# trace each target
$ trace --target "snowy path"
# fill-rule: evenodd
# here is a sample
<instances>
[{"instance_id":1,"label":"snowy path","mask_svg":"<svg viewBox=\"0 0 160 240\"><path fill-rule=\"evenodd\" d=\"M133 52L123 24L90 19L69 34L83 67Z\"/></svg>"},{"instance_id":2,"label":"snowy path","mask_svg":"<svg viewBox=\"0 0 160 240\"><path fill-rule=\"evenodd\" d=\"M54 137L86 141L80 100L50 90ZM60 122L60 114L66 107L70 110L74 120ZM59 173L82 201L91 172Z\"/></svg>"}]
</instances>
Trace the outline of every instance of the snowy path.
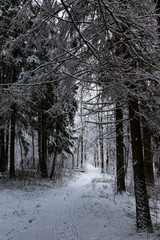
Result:
<instances>
[{"instance_id":1,"label":"snowy path","mask_svg":"<svg viewBox=\"0 0 160 240\"><path fill-rule=\"evenodd\" d=\"M88 173L77 173L77 177L71 180L67 187L56 188L44 190L44 189L32 191L12 190L6 189L0 190L0 240L120 240L147 239L146 235L138 234L136 233L135 224L135 210L134 201L127 195L114 198L109 177L100 175L99 171L90 166L88 169Z\"/></svg>"}]
</instances>

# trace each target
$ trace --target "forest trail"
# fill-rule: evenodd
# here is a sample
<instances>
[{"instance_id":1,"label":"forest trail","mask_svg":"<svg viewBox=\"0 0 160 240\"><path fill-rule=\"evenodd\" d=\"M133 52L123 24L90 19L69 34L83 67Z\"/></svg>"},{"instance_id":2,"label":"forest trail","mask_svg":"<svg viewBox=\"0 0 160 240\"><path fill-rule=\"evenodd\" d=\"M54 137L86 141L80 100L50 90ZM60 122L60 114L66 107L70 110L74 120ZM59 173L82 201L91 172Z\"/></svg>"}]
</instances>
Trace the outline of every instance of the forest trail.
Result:
<instances>
[{"instance_id":1,"label":"forest trail","mask_svg":"<svg viewBox=\"0 0 160 240\"><path fill-rule=\"evenodd\" d=\"M27 190L3 189L0 194L1 209L0 212L0 240L83 240L120 240L147 239L145 235L136 233L135 218L135 211L134 198L125 193L123 196L114 196L113 189L113 180L109 176L100 174L99 170L90 165L89 165L85 173L77 173L69 182L67 186L62 186L59 188Z\"/></svg>"}]
</instances>

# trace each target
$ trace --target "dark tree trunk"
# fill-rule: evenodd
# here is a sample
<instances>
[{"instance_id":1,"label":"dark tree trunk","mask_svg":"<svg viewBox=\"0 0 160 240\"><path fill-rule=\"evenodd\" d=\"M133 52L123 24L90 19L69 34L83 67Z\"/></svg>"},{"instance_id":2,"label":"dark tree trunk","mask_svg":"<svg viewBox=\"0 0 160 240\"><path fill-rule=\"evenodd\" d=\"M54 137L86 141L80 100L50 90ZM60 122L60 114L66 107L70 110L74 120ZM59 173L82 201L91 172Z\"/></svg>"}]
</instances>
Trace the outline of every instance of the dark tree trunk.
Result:
<instances>
[{"instance_id":1,"label":"dark tree trunk","mask_svg":"<svg viewBox=\"0 0 160 240\"><path fill-rule=\"evenodd\" d=\"M6 135L5 136L6 140L5 145L5 150L6 152L5 151L6 163L6 169L8 169L8 158L9 144L9 124L7 124Z\"/></svg>"},{"instance_id":2,"label":"dark tree trunk","mask_svg":"<svg viewBox=\"0 0 160 240\"><path fill-rule=\"evenodd\" d=\"M107 142L106 155L106 172L109 173L108 171L109 169L108 170L109 166L109 144Z\"/></svg>"},{"instance_id":3,"label":"dark tree trunk","mask_svg":"<svg viewBox=\"0 0 160 240\"><path fill-rule=\"evenodd\" d=\"M83 126L82 128L82 132L81 135L82 133L81 138L81 169L83 169L84 161L84 145L83 132Z\"/></svg>"},{"instance_id":4,"label":"dark tree trunk","mask_svg":"<svg viewBox=\"0 0 160 240\"><path fill-rule=\"evenodd\" d=\"M147 185L154 185L154 178L153 165L153 161L152 146L151 135L149 130L145 125L144 123L143 130L143 140L144 156L144 164L145 176Z\"/></svg>"},{"instance_id":5,"label":"dark tree trunk","mask_svg":"<svg viewBox=\"0 0 160 240\"><path fill-rule=\"evenodd\" d=\"M47 143L45 134L42 130L42 164L41 162L42 166L41 170L42 176L43 178L47 178L48 177L47 166Z\"/></svg>"},{"instance_id":6,"label":"dark tree trunk","mask_svg":"<svg viewBox=\"0 0 160 240\"><path fill-rule=\"evenodd\" d=\"M81 88L81 97L80 102L81 100L80 104L80 108L81 118L81 169L83 169L84 161L84 134L83 119L83 85Z\"/></svg>"},{"instance_id":7,"label":"dark tree trunk","mask_svg":"<svg viewBox=\"0 0 160 240\"><path fill-rule=\"evenodd\" d=\"M84 159L86 163L87 160L87 141L85 141L84 150Z\"/></svg>"},{"instance_id":8,"label":"dark tree trunk","mask_svg":"<svg viewBox=\"0 0 160 240\"><path fill-rule=\"evenodd\" d=\"M77 170L79 167L79 159L80 145L80 140L78 140L78 144L77 153Z\"/></svg>"},{"instance_id":9,"label":"dark tree trunk","mask_svg":"<svg viewBox=\"0 0 160 240\"><path fill-rule=\"evenodd\" d=\"M97 167L96 156L96 149L94 149L94 163L95 169Z\"/></svg>"},{"instance_id":10,"label":"dark tree trunk","mask_svg":"<svg viewBox=\"0 0 160 240\"><path fill-rule=\"evenodd\" d=\"M98 114L99 126L99 140L100 154L101 169L101 173L104 173L104 144L103 129L103 125L101 124L103 121L102 115Z\"/></svg>"},{"instance_id":11,"label":"dark tree trunk","mask_svg":"<svg viewBox=\"0 0 160 240\"><path fill-rule=\"evenodd\" d=\"M57 156L57 151L55 151L54 158L53 159L52 170L50 175L50 179L52 179L55 173L56 160Z\"/></svg>"},{"instance_id":12,"label":"dark tree trunk","mask_svg":"<svg viewBox=\"0 0 160 240\"><path fill-rule=\"evenodd\" d=\"M132 151L133 166L134 178L135 195L136 203L136 215L137 229L140 233L140 231L147 232L152 232L152 225L149 206L149 202L148 198L146 185L144 172L143 157L142 143L141 136L140 120L138 114L138 100L134 98L130 100L129 105L130 126L131 131Z\"/></svg>"},{"instance_id":13,"label":"dark tree trunk","mask_svg":"<svg viewBox=\"0 0 160 240\"><path fill-rule=\"evenodd\" d=\"M98 138L96 141L96 157L97 165L96 163L97 167L99 167L100 163L99 165L99 149Z\"/></svg>"},{"instance_id":14,"label":"dark tree trunk","mask_svg":"<svg viewBox=\"0 0 160 240\"><path fill-rule=\"evenodd\" d=\"M12 109L11 120L11 124L10 139L10 178L15 178L15 107L14 105Z\"/></svg>"},{"instance_id":15,"label":"dark tree trunk","mask_svg":"<svg viewBox=\"0 0 160 240\"><path fill-rule=\"evenodd\" d=\"M39 126L38 133L38 148L39 156L39 160L41 175L42 178L47 178L48 176L47 168L46 159L46 154L45 156L46 150L46 143L45 138L46 140L44 129L43 130L44 126L43 127L44 122L41 115L41 118L40 115L38 119L39 123L40 127Z\"/></svg>"},{"instance_id":16,"label":"dark tree trunk","mask_svg":"<svg viewBox=\"0 0 160 240\"><path fill-rule=\"evenodd\" d=\"M101 166L101 173L104 173L104 152L103 139L103 135L102 135L99 140L100 144L99 143L100 147L100 152Z\"/></svg>"},{"instance_id":17,"label":"dark tree trunk","mask_svg":"<svg viewBox=\"0 0 160 240\"><path fill-rule=\"evenodd\" d=\"M0 131L0 172L5 172L6 170L6 158L5 154L6 156L5 147L5 132L3 127L4 123L4 121L3 117L0 117L1 128ZM0 83L3 83L1 84L5 83L5 67L3 66L1 66L0 71L1 69L0 74Z\"/></svg>"},{"instance_id":18,"label":"dark tree trunk","mask_svg":"<svg viewBox=\"0 0 160 240\"><path fill-rule=\"evenodd\" d=\"M33 166L34 170L36 168L35 157L35 144L34 140L35 142L34 137L34 132L32 128L31 127L31 131L32 143L32 154Z\"/></svg>"},{"instance_id":19,"label":"dark tree trunk","mask_svg":"<svg viewBox=\"0 0 160 240\"><path fill-rule=\"evenodd\" d=\"M6 163L5 148L5 139L4 141L5 137L5 134L4 129L1 129L0 132L0 172L5 172L6 170Z\"/></svg>"},{"instance_id":20,"label":"dark tree trunk","mask_svg":"<svg viewBox=\"0 0 160 240\"><path fill-rule=\"evenodd\" d=\"M120 104L117 103L116 106L116 141L116 165L117 173L116 171L117 179L117 192L119 193L123 193L121 192L125 191L125 176L124 159L124 151L123 134L123 121L122 123L123 115L122 109L120 105Z\"/></svg>"},{"instance_id":21,"label":"dark tree trunk","mask_svg":"<svg viewBox=\"0 0 160 240\"><path fill-rule=\"evenodd\" d=\"M109 173L108 170L109 172L109 144L107 139L106 152L106 172ZM106 127L106 131L108 135L109 129L109 127L107 123ZM109 119L108 118L108 110L107 113L106 120L108 124Z\"/></svg>"}]
</instances>

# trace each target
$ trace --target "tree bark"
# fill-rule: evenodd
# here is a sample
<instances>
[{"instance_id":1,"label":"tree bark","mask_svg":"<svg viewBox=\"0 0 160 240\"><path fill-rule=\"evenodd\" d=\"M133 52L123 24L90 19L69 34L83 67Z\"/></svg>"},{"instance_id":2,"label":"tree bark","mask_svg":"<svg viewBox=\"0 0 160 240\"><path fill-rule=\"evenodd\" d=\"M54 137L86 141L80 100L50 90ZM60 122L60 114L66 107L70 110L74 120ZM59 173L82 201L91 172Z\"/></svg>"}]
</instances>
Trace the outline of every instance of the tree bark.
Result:
<instances>
[{"instance_id":1,"label":"tree bark","mask_svg":"<svg viewBox=\"0 0 160 240\"><path fill-rule=\"evenodd\" d=\"M6 170L6 163L5 148L5 142L4 140L5 136L4 129L1 129L0 132L0 172L5 172Z\"/></svg>"},{"instance_id":2,"label":"tree bark","mask_svg":"<svg viewBox=\"0 0 160 240\"><path fill-rule=\"evenodd\" d=\"M9 144L9 123L7 123L7 126L5 138L6 142L5 143L5 150L6 152L5 151L6 163L6 169L8 169L8 158Z\"/></svg>"},{"instance_id":3,"label":"tree bark","mask_svg":"<svg viewBox=\"0 0 160 240\"><path fill-rule=\"evenodd\" d=\"M43 125L43 121L42 116L39 116L38 121L40 126L38 130L38 148L39 156L39 160L41 175L42 178L46 178L48 177L47 166L45 156L45 146L46 148L45 141L45 135L43 127L44 127Z\"/></svg>"},{"instance_id":4,"label":"tree bark","mask_svg":"<svg viewBox=\"0 0 160 240\"><path fill-rule=\"evenodd\" d=\"M10 178L15 178L15 107L14 105L12 109L11 120L11 125L10 140Z\"/></svg>"},{"instance_id":5,"label":"tree bark","mask_svg":"<svg viewBox=\"0 0 160 240\"><path fill-rule=\"evenodd\" d=\"M78 139L78 143L77 154L77 170L79 167L79 159L80 145L80 139Z\"/></svg>"},{"instance_id":6,"label":"tree bark","mask_svg":"<svg viewBox=\"0 0 160 240\"><path fill-rule=\"evenodd\" d=\"M138 100L135 98L131 99L130 98L129 106L130 126L131 133L132 149L133 170L134 174L134 186L135 190L136 210L136 215L137 229L140 233L142 231L145 232L151 232L153 231L150 213L149 203L145 178L144 172L143 157L142 143L141 136L140 120L138 114Z\"/></svg>"},{"instance_id":7,"label":"tree bark","mask_svg":"<svg viewBox=\"0 0 160 240\"><path fill-rule=\"evenodd\" d=\"M47 164L47 141L45 133L43 129L43 126L42 128L42 156L41 161L42 159L41 166L41 173L43 178L47 178L48 177Z\"/></svg>"},{"instance_id":8,"label":"tree bark","mask_svg":"<svg viewBox=\"0 0 160 240\"><path fill-rule=\"evenodd\" d=\"M143 126L143 140L144 156L144 164L145 176L147 185L154 185L154 180L153 163L153 159L152 148L151 135L149 130L145 124Z\"/></svg>"},{"instance_id":9,"label":"tree bark","mask_svg":"<svg viewBox=\"0 0 160 240\"><path fill-rule=\"evenodd\" d=\"M84 157L84 147L83 134L83 128L82 126L82 130L81 135L82 133L81 138L81 169L83 169Z\"/></svg>"},{"instance_id":10,"label":"tree bark","mask_svg":"<svg viewBox=\"0 0 160 240\"><path fill-rule=\"evenodd\" d=\"M83 169L84 161L84 134L83 119L83 105L82 107L83 103L83 85L81 88L81 102L80 106L81 120L81 169Z\"/></svg>"},{"instance_id":11,"label":"tree bark","mask_svg":"<svg viewBox=\"0 0 160 240\"><path fill-rule=\"evenodd\" d=\"M103 136L101 136L99 140L100 142L100 152L101 166L101 173L104 173L104 149Z\"/></svg>"},{"instance_id":12,"label":"tree bark","mask_svg":"<svg viewBox=\"0 0 160 240\"><path fill-rule=\"evenodd\" d=\"M97 164L96 164L98 168L99 166L99 149L98 138L96 141L96 158Z\"/></svg>"},{"instance_id":13,"label":"tree bark","mask_svg":"<svg viewBox=\"0 0 160 240\"><path fill-rule=\"evenodd\" d=\"M96 149L94 149L94 163L95 169L97 167L96 156Z\"/></svg>"},{"instance_id":14,"label":"tree bark","mask_svg":"<svg viewBox=\"0 0 160 240\"><path fill-rule=\"evenodd\" d=\"M100 154L101 169L101 173L104 173L104 145L103 130L103 125L101 124L103 121L102 114L101 116L99 112L98 114L99 128L99 140Z\"/></svg>"},{"instance_id":15,"label":"tree bark","mask_svg":"<svg viewBox=\"0 0 160 240\"><path fill-rule=\"evenodd\" d=\"M109 144L107 142L106 151L106 172L109 173Z\"/></svg>"},{"instance_id":16,"label":"tree bark","mask_svg":"<svg viewBox=\"0 0 160 240\"><path fill-rule=\"evenodd\" d=\"M32 144L32 154L33 166L34 170L36 168L35 159L35 149L34 136L34 132L31 126L31 130Z\"/></svg>"},{"instance_id":17,"label":"tree bark","mask_svg":"<svg viewBox=\"0 0 160 240\"><path fill-rule=\"evenodd\" d=\"M87 140L85 140L84 149L84 159L86 163L87 160Z\"/></svg>"},{"instance_id":18,"label":"tree bark","mask_svg":"<svg viewBox=\"0 0 160 240\"><path fill-rule=\"evenodd\" d=\"M109 143L107 139L106 150L106 172L109 173ZM108 111L107 110L106 120L107 124L109 120L108 114ZM109 128L108 123L106 126L106 131L108 135Z\"/></svg>"},{"instance_id":19,"label":"tree bark","mask_svg":"<svg viewBox=\"0 0 160 240\"><path fill-rule=\"evenodd\" d=\"M123 124L122 120L123 118L123 114L122 109L119 103L117 103L116 106L116 113L115 111L116 119L116 167L117 185L117 193L123 194L121 193L125 191L125 176L124 159L124 151L123 134Z\"/></svg>"},{"instance_id":20,"label":"tree bark","mask_svg":"<svg viewBox=\"0 0 160 240\"><path fill-rule=\"evenodd\" d=\"M21 165L23 171L24 169L24 165L23 152L22 143L20 139L19 140L20 151L21 159Z\"/></svg>"},{"instance_id":21,"label":"tree bark","mask_svg":"<svg viewBox=\"0 0 160 240\"><path fill-rule=\"evenodd\" d=\"M50 179L52 179L55 173L56 160L57 156L57 151L56 149L53 160L52 169L50 176Z\"/></svg>"}]
</instances>

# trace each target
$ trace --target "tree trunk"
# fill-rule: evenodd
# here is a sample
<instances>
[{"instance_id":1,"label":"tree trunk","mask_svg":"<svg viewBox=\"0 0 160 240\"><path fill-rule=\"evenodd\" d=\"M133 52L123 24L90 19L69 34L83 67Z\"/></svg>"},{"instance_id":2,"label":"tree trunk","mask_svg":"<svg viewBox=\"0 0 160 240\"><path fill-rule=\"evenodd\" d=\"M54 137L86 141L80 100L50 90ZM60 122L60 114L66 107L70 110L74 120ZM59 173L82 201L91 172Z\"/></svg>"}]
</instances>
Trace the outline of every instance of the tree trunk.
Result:
<instances>
[{"instance_id":1,"label":"tree trunk","mask_svg":"<svg viewBox=\"0 0 160 240\"><path fill-rule=\"evenodd\" d=\"M97 167L96 156L96 149L94 149L94 163L95 169Z\"/></svg>"},{"instance_id":2,"label":"tree trunk","mask_svg":"<svg viewBox=\"0 0 160 240\"><path fill-rule=\"evenodd\" d=\"M83 169L84 159L84 134L83 119L83 85L81 88L81 102L80 106L81 120L81 169Z\"/></svg>"},{"instance_id":3,"label":"tree trunk","mask_svg":"<svg viewBox=\"0 0 160 240\"><path fill-rule=\"evenodd\" d=\"M123 116L122 107L121 109L120 104L117 103L116 106L116 113L115 111L116 119L116 167L117 185L117 192L119 193L123 193L121 192L125 191L125 176L124 159L124 151L123 134L123 121L122 123Z\"/></svg>"},{"instance_id":4,"label":"tree trunk","mask_svg":"<svg viewBox=\"0 0 160 240\"><path fill-rule=\"evenodd\" d=\"M102 114L101 116L99 112L98 114L99 128L99 140L100 154L101 169L101 173L104 173L104 145L103 130L103 125L101 124L103 121Z\"/></svg>"},{"instance_id":5,"label":"tree trunk","mask_svg":"<svg viewBox=\"0 0 160 240\"><path fill-rule=\"evenodd\" d=\"M35 150L34 137L34 133L33 129L31 129L32 143L32 154L33 166L34 170L36 168L35 159Z\"/></svg>"},{"instance_id":6,"label":"tree trunk","mask_svg":"<svg viewBox=\"0 0 160 240\"><path fill-rule=\"evenodd\" d=\"M106 151L106 172L109 173L109 144L107 142Z\"/></svg>"},{"instance_id":7,"label":"tree trunk","mask_svg":"<svg viewBox=\"0 0 160 240\"><path fill-rule=\"evenodd\" d=\"M0 172L5 172L6 170L6 163L5 148L5 144L4 140L5 136L4 129L1 129L0 132Z\"/></svg>"},{"instance_id":8,"label":"tree trunk","mask_svg":"<svg viewBox=\"0 0 160 240\"><path fill-rule=\"evenodd\" d=\"M24 165L23 152L22 144L20 138L19 140L20 151L21 159L21 165L23 171L24 169Z\"/></svg>"},{"instance_id":9,"label":"tree trunk","mask_svg":"<svg viewBox=\"0 0 160 240\"><path fill-rule=\"evenodd\" d=\"M130 126L131 133L132 149L133 168L134 176L135 199L136 201L136 215L137 229L139 232L142 231L152 232L152 225L149 206L149 202L148 198L146 185L144 172L143 157L142 144L141 135L140 120L138 114L138 100L135 98L130 100L129 105Z\"/></svg>"},{"instance_id":10,"label":"tree trunk","mask_svg":"<svg viewBox=\"0 0 160 240\"><path fill-rule=\"evenodd\" d=\"M38 120L40 127L38 130L38 148L39 156L39 160L41 175L42 178L46 178L48 177L47 168L45 156L45 145L46 147L44 139L45 137L43 127L44 127L43 124L42 116L39 116Z\"/></svg>"},{"instance_id":11,"label":"tree trunk","mask_svg":"<svg viewBox=\"0 0 160 240\"><path fill-rule=\"evenodd\" d=\"M42 176L43 178L47 178L48 177L47 164L47 145L46 136L44 132L43 131L42 129L42 157L41 161L42 159L41 166L42 164L41 170Z\"/></svg>"},{"instance_id":12,"label":"tree trunk","mask_svg":"<svg viewBox=\"0 0 160 240\"><path fill-rule=\"evenodd\" d=\"M8 169L8 157L9 143L9 123L7 123L6 136L5 135L6 140L5 145L5 150L6 152L5 151L6 163L6 169Z\"/></svg>"},{"instance_id":13,"label":"tree trunk","mask_svg":"<svg viewBox=\"0 0 160 240\"><path fill-rule=\"evenodd\" d=\"M129 160L130 146L130 128L128 123L127 130L127 142L125 146L124 144L125 150L125 154L123 155L125 155L124 159L125 165L125 176L127 180L127 172Z\"/></svg>"},{"instance_id":14,"label":"tree trunk","mask_svg":"<svg viewBox=\"0 0 160 240\"><path fill-rule=\"evenodd\" d=\"M78 142L77 155L77 170L79 167L79 159L80 145L80 140L78 138Z\"/></svg>"},{"instance_id":15,"label":"tree trunk","mask_svg":"<svg viewBox=\"0 0 160 240\"><path fill-rule=\"evenodd\" d=\"M106 172L109 173L109 143L107 138L106 149ZM108 123L109 119L108 115L108 111L107 110L106 121L107 123L106 128L106 132L108 135L109 130Z\"/></svg>"},{"instance_id":16,"label":"tree trunk","mask_svg":"<svg viewBox=\"0 0 160 240\"><path fill-rule=\"evenodd\" d=\"M87 160L87 140L85 140L84 155L84 159L86 163Z\"/></svg>"},{"instance_id":17,"label":"tree trunk","mask_svg":"<svg viewBox=\"0 0 160 240\"><path fill-rule=\"evenodd\" d=\"M81 138L81 170L83 168L84 158L84 147L83 134L83 128L82 126L82 130L81 135L82 133Z\"/></svg>"},{"instance_id":18,"label":"tree trunk","mask_svg":"<svg viewBox=\"0 0 160 240\"><path fill-rule=\"evenodd\" d=\"M143 130L143 140L144 156L144 164L145 176L147 185L154 185L154 181L153 164L153 157L152 150L151 135L148 128L147 128L144 123Z\"/></svg>"},{"instance_id":19,"label":"tree trunk","mask_svg":"<svg viewBox=\"0 0 160 240\"><path fill-rule=\"evenodd\" d=\"M52 179L55 173L56 160L57 156L57 151L56 149L53 160L52 169L50 176L50 179Z\"/></svg>"},{"instance_id":20,"label":"tree trunk","mask_svg":"<svg viewBox=\"0 0 160 240\"><path fill-rule=\"evenodd\" d=\"M10 178L15 178L15 107L14 105L12 109L11 120L11 125L10 140Z\"/></svg>"},{"instance_id":21,"label":"tree trunk","mask_svg":"<svg viewBox=\"0 0 160 240\"><path fill-rule=\"evenodd\" d=\"M103 140L103 136L101 136L99 140L100 142L100 152L101 166L101 173L104 173L104 149Z\"/></svg>"},{"instance_id":22,"label":"tree trunk","mask_svg":"<svg viewBox=\"0 0 160 240\"><path fill-rule=\"evenodd\" d=\"M96 166L99 167L99 149L98 138L96 141L96 159L97 163Z\"/></svg>"}]
</instances>

